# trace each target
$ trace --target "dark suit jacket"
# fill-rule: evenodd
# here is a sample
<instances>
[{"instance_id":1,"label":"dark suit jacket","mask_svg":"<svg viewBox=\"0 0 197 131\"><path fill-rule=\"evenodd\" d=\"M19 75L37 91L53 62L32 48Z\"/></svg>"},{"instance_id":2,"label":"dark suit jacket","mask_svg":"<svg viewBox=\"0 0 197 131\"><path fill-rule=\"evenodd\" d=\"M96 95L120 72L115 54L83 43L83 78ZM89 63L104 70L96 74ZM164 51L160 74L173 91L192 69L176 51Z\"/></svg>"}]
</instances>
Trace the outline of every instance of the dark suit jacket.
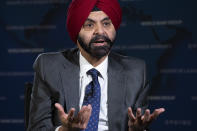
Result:
<instances>
[{"instance_id":1,"label":"dark suit jacket","mask_svg":"<svg viewBox=\"0 0 197 131\"><path fill-rule=\"evenodd\" d=\"M57 111L54 106L54 103L58 102L58 103L62 104L65 109L67 113L72 106L79 112L79 73L80 69L79 64L79 53L78 49L71 49L62 52L52 53L46 53L39 55L34 64L35 76L34 80L34 84L32 93L30 107L30 114L28 130L34 131L46 131L55 130L55 128L61 124L58 118ZM138 59L120 55L115 53L111 52L109 56L108 77L108 111L109 131L124 131L128 129L128 107L132 107L135 111L138 106L145 109L147 105L146 99L147 95L148 87L146 83L146 75L145 62Z\"/></svg>"}]
</instances>

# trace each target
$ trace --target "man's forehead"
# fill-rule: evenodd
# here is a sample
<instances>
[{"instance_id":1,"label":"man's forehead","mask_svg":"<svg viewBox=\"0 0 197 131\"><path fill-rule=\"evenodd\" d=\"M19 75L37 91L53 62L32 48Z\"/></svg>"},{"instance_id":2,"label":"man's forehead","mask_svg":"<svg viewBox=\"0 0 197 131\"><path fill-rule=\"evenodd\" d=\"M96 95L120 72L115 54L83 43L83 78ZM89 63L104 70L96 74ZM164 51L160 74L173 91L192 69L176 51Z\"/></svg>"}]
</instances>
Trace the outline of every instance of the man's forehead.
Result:
<instances>
[{"instance_id":1,"label":"man's forehead","mask_svg":"<svg viewBox=\"0 0 197 131\"><path fill-rule=\"evenodd\" d=\"M101 20L105 18L109 18L107 14L105 12L101 11L94 11L90 12L90 13L88 17L88 19L90 19Z\"/></svg>"}]
</instances>

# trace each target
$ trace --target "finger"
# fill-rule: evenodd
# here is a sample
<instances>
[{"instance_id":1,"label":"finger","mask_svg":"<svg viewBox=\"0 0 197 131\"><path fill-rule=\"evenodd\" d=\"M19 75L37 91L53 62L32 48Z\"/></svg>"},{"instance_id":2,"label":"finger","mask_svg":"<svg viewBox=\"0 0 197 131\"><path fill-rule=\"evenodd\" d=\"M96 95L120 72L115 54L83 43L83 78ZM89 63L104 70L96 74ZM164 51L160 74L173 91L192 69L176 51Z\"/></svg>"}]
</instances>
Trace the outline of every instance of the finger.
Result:
<instances>
[{"instance_id":1,"label":"finger","mask_svg":"<svg viewBox=\"0 0 197 131\"><path fill-rule=\"evenodd\" d=\"M152 113L150 117L150 121L155 120L159 115L165 111L165 109L163 108L158 108L160 109L155 109L153 113Z\"/></svg>"},{"instance_id":2,"label":"finger","mask_svg":"<svg viewBox=\"0 0 197 131\"><path fill-rule=\"evenodd\" d=\"M59 103L55 103L55 106L58 110L59 111L62 113L64 113L64 109L63 108Z\"/></svg>"},{"instance_id":3,"label":"finger","mask_svg":"<svg viewBox=\"0 0 197 131\"><path fill-rule=\"evenodd\" d=\"M86 109L86 112L84 113L82 118L84 119L82 119L83 125L87 126L88 123L92 112L92 106L89 104Z\"/></svg>"},{"instance_id":4,"label":"finger","mask_svg":"<svg viewBox=\"0 0 197 131\"><path fill-rule=\"evenodd\" d=\"M91 105L90 104L84 108L84 111L81 118L82 118L82 122L81 120L82 124L84 124L88 123L88 122L91 115L92 109Z\"/></svg>"},{"instance_id":5,"label":"finger","mask_svg":"<svg viewBox=\"0 0 197 131\"><path fill-rule=\"evenodd\" d=\"M67 125L68 121L67 123L67 116L68 116L64 111L63 107L58 103L55 103L55 106L58 110L58 115L60 120L63 125Z\"/></svg>"},{"instance_id":6,"label":"finger","mask_svg":"<svg viewBox=\"0 0 197 131\"><path fill-rule=\"evenodd\" d=\"M142 122L141 117L142 116L141 113L141 108L137 108L136 117L140 124Z\"/></svg>"},{"instance_id":7,"label":"finger","mask_svg":"<svg viewBox=\"0 0 197 131\"><path fill-rule=\"evenodd\" d=\"M146 108L145 113L143 116L143 121L144 123L149 121L150 117L150 111L151 110L147 109Z\"/></svg>"},{"instance_id":8,"label":"finger","mask_svg":"<svg viewBox=\"0 0 197 131\"><path fill-rule=\"evenodd\" d=\"M79 112L78 113L76 119L75 117L75 122L79 124L83 123L82 122L82 118L83 120L82 115L85 110L85 108L88 106L82 106Z\"/></svg>"},{"instance_id":9,"label":"finger","mask_svg":"<svg viewBox=\"0 0 197 131\"><path fill-rule=\"evenodd\" d=\"M90 117L92 112L92 106L89 104L87 108L87 112L86 116L88 116L85 118L88 118L88 121Z\"/></svg>"},{"instance_id":10,"label":"finger","mask_svg":"<svg viewBox=\"0 0 197 131\"><path fill-rule=\"evenodd\" d=\"M78 114L78 121L81 125L82 124L84 120L83 115L87 107L88 106L82 106L82 107Z\"/></svg>"},{"instance_id":11,"label":"finger","mask_svg":"<svg viewBox=\"0 0 197 131\"><path fill-rule=\"evenodd\" d=\"M133 122L136 120L136 119L132 111L132 108L130 106L128 109L128 116L132 123Z\"/></svg>"},{"instance_id":12,"label":"finger","mask_svg":"<svg viewBox=\"0 0 197 131\"><path fill-rule=\"evenodd\" d=\"M82 119L82 123L81 123L83 128L85 129L87 126L92 112L92 106L90 104L86 107L86 110L83 114Z\"/></svg>"},{"instance_id":13,"label":"finger","mask_svg":"<svg viewBox=\"0 0 197 131\"><path fill-rule=\"evenodd\" d=\"M58 103L55 103L55 106L58 110L59 117L65 116L66 117L67 116L65 112L64 111L63 107Z\"/></svg>"},{"instance_id":14,"label":"finger","mask_svg":"<svg viewBox=\"0 0 197 131\"><path fill-rule=\"evenodd\" d=\"M79 111L77 117L75 117L75 124L74 122L73 127L76 127L81 129L85 129L88 123L90 116L92 108L91 105L87 105L89 106L82 106L81 110ZM87 115L87 119L86 117Z\"/></svg>"},{"instance_id":15,"label":"finger","mask_svg":"<svg viewBox=\"0 0 197 131\"><path fill-rule=\"evenodd\" d=\"M75 108L71 108L68 113L67 121L68 120L71 124L73 122L74 118L74 116Z\"/></svg>"}]
</instances>

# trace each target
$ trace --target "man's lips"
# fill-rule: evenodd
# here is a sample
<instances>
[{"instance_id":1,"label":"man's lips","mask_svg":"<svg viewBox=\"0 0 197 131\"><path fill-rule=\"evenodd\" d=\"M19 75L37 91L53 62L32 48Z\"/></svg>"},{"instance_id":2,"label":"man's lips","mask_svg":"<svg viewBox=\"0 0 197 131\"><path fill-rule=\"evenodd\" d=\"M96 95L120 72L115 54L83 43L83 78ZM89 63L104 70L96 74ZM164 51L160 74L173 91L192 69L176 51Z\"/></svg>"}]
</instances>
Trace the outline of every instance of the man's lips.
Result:
<instances>
[{"instance_id":1,"label":"man's lips","mask_svg":"<svg viewBox=\"0 0 197 131\"><path fill-rule=\"evenodd\" d=\"M105 41L99 41L101 42L96 42L92 44L95 46L103 46L107 44Z\"/></svg>"}]
</instances>

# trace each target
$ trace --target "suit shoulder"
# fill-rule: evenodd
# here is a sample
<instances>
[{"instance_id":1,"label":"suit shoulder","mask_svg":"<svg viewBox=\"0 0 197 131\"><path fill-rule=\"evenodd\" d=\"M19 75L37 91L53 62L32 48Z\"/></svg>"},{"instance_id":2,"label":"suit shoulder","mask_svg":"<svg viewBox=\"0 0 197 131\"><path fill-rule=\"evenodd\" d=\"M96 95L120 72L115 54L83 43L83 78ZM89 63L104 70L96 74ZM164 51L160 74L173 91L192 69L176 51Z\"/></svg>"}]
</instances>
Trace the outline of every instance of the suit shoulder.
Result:
<instances>
[{"instance_id":1,"label":"suit shoulder","mask_svg":"<svg viewBox=\"0 0 197 131\"><path fill-rule=\"evenodd\" d=\"M44 59L44 61L46 61L50 62L50 61L54 63L56 61L60 60L64 60L66 57L67 59L67 56L75 54L72 52L75 52L76 49L74 48L70 48L72 49L66 49L62 51L56 52L52 52L42 53L38 55L35 61L39 61ZM63 57L64 59L62 59Z\"/></svg>"},{"instance_id":2,"label":"suit shoulder","mask_svg":"<svg viewBox=\"0 0 197 131\"><path fill-rule=\"evenodd\" d=\"M59 52L49 52L45 53L42 53L38 55L34 63L34 65L43 61L44 61L47 62L45 61L51 62L57 59L61 56L61 53Z\"/></svg>"},{"instance_id":3,"label":"suit shoulder","mask_svg":"<svg viewBox=\"0 0 197 131\"><path fill-rule=\"evenodd\" d=\"M54 68L52 67L57 68L61 65L65 63L67 64L70 63L76 59L73 58L78 58L74 55L77 55L77 51L79 51L75 48L70 48L72 49L68 49L58 52L51 52L43 53L39 54L35 61L33 65L34 68L39 65L40 66L44 66L45 68L49 68L53 69Z\"/></svg>"},{"instance_id":4,"label":"suit shoulder","mask_svg":"<svg viewBox=\"0 0 197 131\"><path fill-rule=\"evenodd\" d=\"M130 56L128 56L121 54L113 52L112 57L117 60L120 64L126 68L132 68L130 67L135 68L133 67L138 68L144 68L145 64L146 65L144 60L142 59Z\"/></svg>"},{"instance_id":5,"label":"suit shoulder","mask_svg":"<svg viewBox=\"0 0 197 131\"><path fill-rule=\"evenodd\" d=\"M61 54L61 52L49 52L45 53L42 53L38 55L37 59L54 59L60 56Z\"/></svg>"}]
</instances>

